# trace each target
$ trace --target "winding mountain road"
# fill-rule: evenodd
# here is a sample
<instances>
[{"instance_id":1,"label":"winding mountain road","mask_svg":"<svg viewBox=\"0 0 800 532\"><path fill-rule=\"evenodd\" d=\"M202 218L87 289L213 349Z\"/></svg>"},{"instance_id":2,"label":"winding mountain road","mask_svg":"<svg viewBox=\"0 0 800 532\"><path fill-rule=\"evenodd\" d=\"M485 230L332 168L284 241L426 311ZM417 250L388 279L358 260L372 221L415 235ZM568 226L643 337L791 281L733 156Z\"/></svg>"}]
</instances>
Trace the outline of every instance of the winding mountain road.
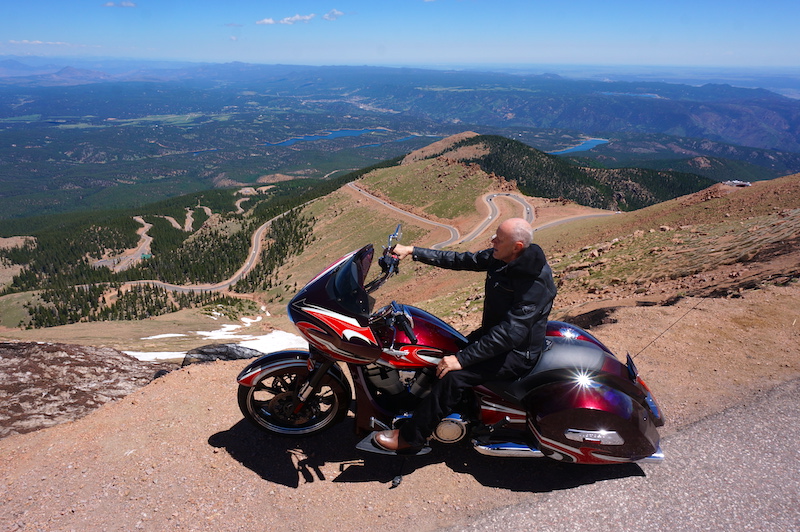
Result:
<instances>
[{"instance_id":1,"label":"winding mountain road","mask_svg":"<svg viewBox=\"0 0 800 532\"><path fill-rule=\"evenodd\" d=\"M422 223L436 227L448 230L450 234L450 238L430 246L434 249L441 249L456 242L463 243L473 241L483 233L486 229L499 215L499 210L495 203L494 199L500 197L506 197L520 204L523 209L522 217L531 223L535 220L534 210L521 195L509 193L493 193L484 195L483 199L489 207L489 214L474 230L461 240L459 231L453 226L433 221L401 209L367 192L353 183L347 185L362 195L376 202L389 209Z\"/></svg>"},{"instance_id":2,"label":"winding mountain road","mask_svg":"<svg viewBox=\"0 0 800 532\"><path fill-rule=\"evenodd\" d=\"M353 183L347 185L362 195L372 200L393 211L422 223L447 230L450 234L450 237L444 241L433 245L432 248L436 249L440 249L456 241L460 238L460 233L455 227L430 220L399 208L363 190Z\"/></svg>"},{"instance_id":3,"label":"winding mountain road","mask_svg":"<svg viewBox=\"0 0 800 532\"><path fill-rule=\"evenodd\" d=\"M522 196L510 193L493 193L484 195L483 199L489 208L489 214L472 232L462 239L459 230L453 226L433 221L397 207L367 192L352 182L348 186L370 200L378 203L388 209L418 222L448 231L450 236L445 240L430 246L435 249L441 249L456 242L463 243L472 241L479 237L492 222L496 220L500 212L494 200L499 197L507 198L520 204L522 208L522 217L532 223L535 219L535 214L533 209ZM251 245L247 260L237 272L230 278L219 283L196 285L177 285L156 280L146 280L132 281L125 284L134 285L150 285L177 292L217 292L227 290L251 271L262 251L262 238L272 221L284 215L282 214L269 220L256 229L251 238ZM139 259L146 238L146 247L148 251L152 238L147 235L148 224L140 217L135 218L146 227L142 235L142 240L134 253L121 260L132 261ZM102 261L96 264L112 267L106 261ZM115 266L119 268L119 263Z\"/></svg>"},{"instance_id":4,"label":"winding mountain road","mask_svg":"<svg viewBox=\"0 0 800 532\"><path fill-rule=\"evenodd\" d=\"M170 291L183 292L215 292L227 290L251 271L261 253L263 236L273 221L283 216L285 213L274 217L258 227L251 237L251 246L247 259L240 269L230 278L219 283L196 285L177 285L156 280L147 280L131 281L126 284L135 285L148 285L160 287Z\"/></svg>"},{"instance_id":5,"label":"winding mountain road","mask_svg":"<svg viewBox=\"0 0 800 532\"><path fill-rule=\"evenodd\" d=\"M152 237L147 233L152 225L144 220L141 216L136 216L132 218L143 226L137 232L140 236L139 242L136 248L129 252L121 256L107 259L102 259L94 263L94 267L107 267L115 272L123 271L131 267L145 255L151 252Z\"/></svg>"},{"instance_id":6,"label":"winding mountain road","mask_svg":"<svg viewBox=\"0 0 800 532\"><path fill-rule=\"evenodd\" d=\"M505 197L517 202L522 206L523 210L522 218L532 224L535 220L535 213L533 209L522 196L509 193L494 193L485 195L483 199L489 207L490 212L486 219L480 224L468 235L460 242L463 243L472 241L485 231L488 226L499 216L499 210L495 203L494 199L500 197Z\"/></svg>"}]
</instances>

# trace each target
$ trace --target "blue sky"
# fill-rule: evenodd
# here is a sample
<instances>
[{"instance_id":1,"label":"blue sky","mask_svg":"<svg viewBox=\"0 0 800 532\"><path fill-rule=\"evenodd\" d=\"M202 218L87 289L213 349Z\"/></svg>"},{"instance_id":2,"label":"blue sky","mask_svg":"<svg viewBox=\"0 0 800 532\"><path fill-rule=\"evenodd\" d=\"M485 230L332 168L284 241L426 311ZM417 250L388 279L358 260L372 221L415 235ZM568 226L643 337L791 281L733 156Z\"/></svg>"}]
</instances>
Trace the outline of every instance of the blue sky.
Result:
<instances>
[{"instance_id":1,"label":"blue sky","mask_svg":"<svg viewBox=\"0 0 800 532\"><path fill-rule=\"evenodd\" d=\"M425 66L529 64L638 65L752 67L800 67L800 2L796 0L650 0L566 1L544 0L41 0L3 0L0 21L0 55L75 56L89 57L327 65L412 65Z\"/></svg>"}]
</instances>

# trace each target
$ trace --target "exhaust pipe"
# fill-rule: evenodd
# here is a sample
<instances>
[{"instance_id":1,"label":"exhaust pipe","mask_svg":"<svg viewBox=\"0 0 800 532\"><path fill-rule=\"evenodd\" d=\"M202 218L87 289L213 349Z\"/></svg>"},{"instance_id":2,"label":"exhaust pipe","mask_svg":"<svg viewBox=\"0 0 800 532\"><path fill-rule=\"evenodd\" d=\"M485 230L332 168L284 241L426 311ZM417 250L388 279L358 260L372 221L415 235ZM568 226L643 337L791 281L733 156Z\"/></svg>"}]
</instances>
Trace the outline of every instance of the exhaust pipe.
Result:
<instances>
[{"instance_id":1,"label":"exhaust pipe","mask_svg":"<svg viewBox=\"0 0 800 532\"><path fill-rule=\"evenodd\" d=\"M476 451L484 455L498 457L538 458L544 457L544 454L537 448L524 444L512 442L489 442L487 443L474 440L472 442Z\"/></svg>"},{"instance_id":2,"label":"exhaust pipe","mask_svg":"<svg viewBox=\"0 0 800 532\"><path fill-rule=\"evenodd\" d=\"M481 442L477 440L471 440L476 451L483 455L497 457L532 458L541 458L545 456L541 449L524 444L512 442ZM666 457L660 447L659 447L653 455L636 461L633 463L662 463Z\"/></svg>"}]
</instances>

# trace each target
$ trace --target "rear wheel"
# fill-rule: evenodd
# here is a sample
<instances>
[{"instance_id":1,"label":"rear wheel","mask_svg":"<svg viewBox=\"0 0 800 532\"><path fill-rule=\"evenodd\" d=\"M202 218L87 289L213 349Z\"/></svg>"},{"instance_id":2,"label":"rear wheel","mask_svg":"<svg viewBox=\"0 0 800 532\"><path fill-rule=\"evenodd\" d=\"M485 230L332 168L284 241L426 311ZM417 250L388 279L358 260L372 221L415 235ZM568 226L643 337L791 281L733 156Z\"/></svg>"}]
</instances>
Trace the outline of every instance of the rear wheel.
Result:
<instances>
[{"instance_id":1,"label":"rear wheel","mask_svg":"<svg viewBox=\"0 0 800 532\"><path fill-rule=\"evenodd\" d=\"M278 365L274 370L266 372L253 387L239 385L238 398L240 410L247 419L263 430L280 435L293 436L303 436L320 432L341 421L347 413L350 399L350 390L331 374L326 374L322 379L317 389L299 409L295 407L295 397L301 385L307 380L309 372L305 360L296 360L291 362Z\"/></svg>"}]
</instances>

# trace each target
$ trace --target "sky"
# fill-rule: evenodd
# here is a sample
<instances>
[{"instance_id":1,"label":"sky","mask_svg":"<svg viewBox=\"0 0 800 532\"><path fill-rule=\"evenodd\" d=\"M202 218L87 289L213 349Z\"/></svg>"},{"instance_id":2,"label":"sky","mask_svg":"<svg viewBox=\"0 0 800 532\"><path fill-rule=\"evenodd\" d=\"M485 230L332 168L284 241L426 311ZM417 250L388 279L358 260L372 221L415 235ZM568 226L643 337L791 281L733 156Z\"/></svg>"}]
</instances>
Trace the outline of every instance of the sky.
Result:
<instances>
[{"instance_id":1,"label":"sky","mask_svg":"<svg viewBox=\"0 0 800 532\"><path fill-rule=\"evenodd\" d=\"M741 67L800 67L800 2L796 0L591 0L97 0L0 0L0 55L173 60L216 63L236 61L267 64L427 66L506 65L545 64Z\"/></svg>"}]
</instances>

